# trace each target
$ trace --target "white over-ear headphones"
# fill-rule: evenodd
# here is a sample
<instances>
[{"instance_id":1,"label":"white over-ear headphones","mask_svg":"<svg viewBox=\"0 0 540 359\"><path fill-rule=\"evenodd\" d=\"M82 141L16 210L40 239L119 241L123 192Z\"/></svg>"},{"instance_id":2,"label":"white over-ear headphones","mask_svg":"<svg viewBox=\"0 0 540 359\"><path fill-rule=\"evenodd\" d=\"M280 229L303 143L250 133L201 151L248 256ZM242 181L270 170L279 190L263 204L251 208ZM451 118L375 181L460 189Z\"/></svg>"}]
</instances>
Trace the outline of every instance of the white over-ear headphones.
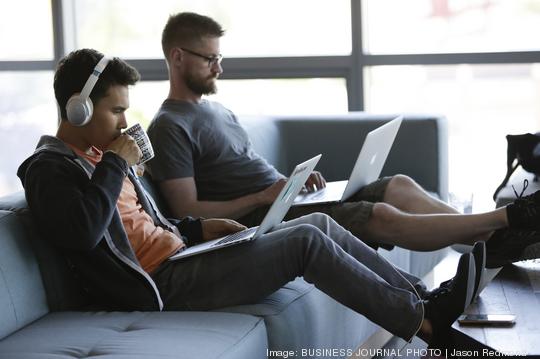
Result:
<instances>
[{"instance_id":1,"label":"white over-ear headphones","mask_svg":"<svg viewBox=\"0 0 540 359\"><path fill-rule=\"evenodd\" d=\"M104 56L97 64L89 77L80 93L72 96L68 101L66 106L67 118L70 123L75 126L84 126L90 121L93 111L93 104L89 96L101 74L104 70L110 60L108 57Z\"/></svg>"}]
</instances>

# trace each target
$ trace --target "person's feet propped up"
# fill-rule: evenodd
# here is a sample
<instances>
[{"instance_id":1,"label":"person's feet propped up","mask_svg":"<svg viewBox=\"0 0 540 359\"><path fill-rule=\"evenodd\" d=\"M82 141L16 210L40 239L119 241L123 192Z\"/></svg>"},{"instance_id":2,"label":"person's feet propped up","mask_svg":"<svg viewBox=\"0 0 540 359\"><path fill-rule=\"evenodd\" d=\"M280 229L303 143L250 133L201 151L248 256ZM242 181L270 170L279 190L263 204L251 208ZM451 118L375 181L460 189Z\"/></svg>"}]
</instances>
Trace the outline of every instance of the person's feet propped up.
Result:
<instances>
[{"instance_id":1,"label":"person's feet propped up","mask_svg":"<svg viewBox=\"0 0 540 359\"><path fill-rule=\"evenodd\" d=\"M451 280L441 284L441 286L430 293L424 299L424 321L419 337L427 342L432 346L437 339L444 337L452 324L471 302L475 291L476 276L475 261L472 253L466 253L461 255L455 276Z\"/></svg>"},{"instance_id":2,"label":"person's feet propped up","mask_svg":"<svg viewBox=\"0 0 540 359\"><path fill-rule=\"evenodd\" d=\"M506 207L509 226L510 229L529 230L540 230L540 190L528 196L522 196L523 191L528 187L524 184L524 188L521 194L516 194L517 199Z\"/></svg>"},{"instance_id":3,"label":"person's feet propped up","mask_svg":"<svg viewBox=\"0 0 540 359\"><path fill-rule=\"evenodd\" d=\"M530 259L540 258L540 231L511 229L507 228L496 230L486 243L486 268L497 268L518 261Z\"/></svg>"}]
</instances>

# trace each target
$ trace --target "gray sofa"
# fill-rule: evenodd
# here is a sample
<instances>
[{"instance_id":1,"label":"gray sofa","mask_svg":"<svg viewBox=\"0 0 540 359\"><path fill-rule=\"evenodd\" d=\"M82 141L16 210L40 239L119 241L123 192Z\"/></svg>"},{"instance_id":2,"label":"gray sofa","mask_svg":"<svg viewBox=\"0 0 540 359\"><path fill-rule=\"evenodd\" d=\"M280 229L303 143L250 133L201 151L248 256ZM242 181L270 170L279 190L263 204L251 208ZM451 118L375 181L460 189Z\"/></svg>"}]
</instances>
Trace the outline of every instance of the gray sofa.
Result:
<instances>
[{"instance_id":1,"label":"gray sofa","mask_svg":"<svg viewBox=\"0 0 540 359\"><path fill-rule=\"evenodd\" d=\"M0 199L0 335L0 358L83 358L97 356L101 358L253 358L278 357L348 357L358 348L382 345L390 336L373 323L338 303L299 278L258 303L208 312L105 312L91 306L78 292L77 280L71 277L68 269L58 252L41 238L34 227L22 193L16 193ZM324 153L318 167L329 180L346 179L367 132L392 117L353 113L345 116L305 117L249 117L241 118L257 150L265 156L282 172L288 173L295 164L317 153ZM383 174L405 173L442 198L447 198L447 148L445 119L437 116L406 116ZM423 277L444 257L445 251L420 253L397 248L391 251L380 250L381 254L402 268Z\"/></svg>"}]
</instances>

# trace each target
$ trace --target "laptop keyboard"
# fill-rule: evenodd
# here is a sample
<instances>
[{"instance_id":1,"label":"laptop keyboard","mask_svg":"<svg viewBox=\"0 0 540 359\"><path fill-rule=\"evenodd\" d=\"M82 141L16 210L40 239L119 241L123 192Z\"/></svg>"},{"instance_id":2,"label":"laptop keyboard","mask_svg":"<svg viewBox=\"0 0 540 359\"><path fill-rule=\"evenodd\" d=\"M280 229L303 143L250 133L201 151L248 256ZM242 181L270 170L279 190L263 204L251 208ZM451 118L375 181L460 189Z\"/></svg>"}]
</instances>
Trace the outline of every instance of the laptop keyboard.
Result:
<instances>
[{"instance_id":1,"label":"laptop keyboard","mask_svg":"<svg viewBox=\"0 0 540 359\"><path fill-rule=\"evenodd\" d=\"M319 200L317 199L323 198L323 197L325 194L325 190L323 189L313 192L305 193L306 194L301 194L301 202L306 201Z\"/></svg>"},{"instance_id":2,"label":"laptop keyboard","mask_svg":"<svg viewBox=\"0 0 540 359\"><path fill-rule=\"evenodd\" d=\"M308 196L309 201L310 200L314 200L322 198L325 194L325 192L324 190L320 190L315 193L312 193L314 194Z\"/></svg>"},{"instance_id":3,"label":"laptop keyboard","mask_svg":"<svg viewBox=\"0 0 540 359\"><path fill-rule=\"evenodd\" d=\"M232 242L243 238L250 237L255 233L258 227L252 227L245 230L229 235L225 237L219 241L213 244L213 246L217 246Z\"/></svg>"}]
</instances>

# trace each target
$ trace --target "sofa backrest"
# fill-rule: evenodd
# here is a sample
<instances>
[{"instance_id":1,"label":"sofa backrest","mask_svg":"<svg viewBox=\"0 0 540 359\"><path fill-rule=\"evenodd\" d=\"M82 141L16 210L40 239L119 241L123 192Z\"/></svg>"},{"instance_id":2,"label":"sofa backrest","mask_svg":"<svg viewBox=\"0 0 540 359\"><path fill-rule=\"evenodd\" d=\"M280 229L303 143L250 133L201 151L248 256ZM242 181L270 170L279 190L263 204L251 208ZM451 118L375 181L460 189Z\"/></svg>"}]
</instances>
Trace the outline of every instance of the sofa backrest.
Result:
<instances>
[{"instance_id":1,"label":"sofa backrest","mask_svg":"<svg viewBox=\"0 0 540 359\"><path fill-rule=\"evenodd\" d=\"M394 115L377 115L361 112L352 112L344 115L306 116L244 117L240 119L252 140L255 149L281 172L287 174L299 163L319 153L323 155L316 169L322 172L326 179L331 181L347 179L367 134L371 131L395 117ZM382 173L383 176L401 173L410 176L428 190L439 194L440 198L446 201L448 193L448 152L446 121L442 116L406 114Z\"/></svg>"},{"instance_id":2,"label":"sofa backrest","mask_svg":"<svg viewBox=\"0 0 540 359\"><path fill-rule=\"evenodd\" d=\"M48 308L45 290L42 282L40 270L29 238L32 234L32 226L26 213L0 210L0 339L48 313Z\"/></svg>"},{"instance_id":3,"label":"sofa backrest","mask_svg":"<svg viewBox=\"0 0 540 359\"><path fill-rule=\"evenodd\" d=\"M283 148L283 141L280 121L275 118L262 116L244 116L238 119L248 134L254 148L256 152L277 168L281 172L286 172L288 169L286 158L286 152Z\"/></svg>"},{"instance_id":4,"label":"sofa backrest","mask_svg":"<svg viewBox=\"0 0 540 359\"><path fill-rule=\"evenodd\" d=\"M34 222L25 200L24 193L20 191L11 195L0 198L0 339L50 311L75 309L88 304L82 295L78 285L72 277L63 256L39 236L35 227Z\"/></svg>"}]
</instances>

